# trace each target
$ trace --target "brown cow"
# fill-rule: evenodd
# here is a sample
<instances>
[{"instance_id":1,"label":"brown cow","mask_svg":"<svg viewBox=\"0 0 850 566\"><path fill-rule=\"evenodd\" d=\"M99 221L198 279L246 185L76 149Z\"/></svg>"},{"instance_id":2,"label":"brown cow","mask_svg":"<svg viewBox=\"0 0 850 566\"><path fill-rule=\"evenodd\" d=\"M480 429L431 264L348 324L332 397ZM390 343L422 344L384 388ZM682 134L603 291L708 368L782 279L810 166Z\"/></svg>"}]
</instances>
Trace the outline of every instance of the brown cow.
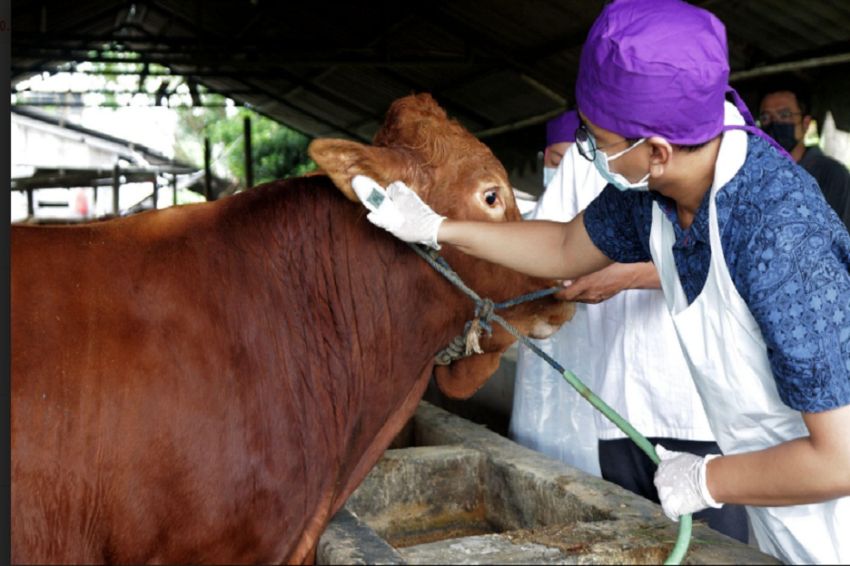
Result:
<instances>
[{"instance_id":1,"label":"brown cow","mask_svg":"<svg viewBox=\"0 0 850 566\"><path fill-rule=\"evenodd\" d=\"M413 413L433 371L433 355L461 331L473 305L404 244L368 223L363 206L346 200L325 175L270 183L218 202L174 208L96 224L67 227L12 227L12 558L19 563L167 562L311 562L320 533ZM520 220L504 169L485 146L447 117L428 95L397 100L372 147L341 140L316 140L310 154L351 199L350 178L362 172L384 183L398 178L415 187L438 212L457 218ZM486 353L437 369L438 384L453 397L470 396L492 373L512 339L498 328L492 338L481 341ZM501 300L550 285L446 249L443 254L481 295ZM569 317L572 306L549 299L508 310L506 317L523 330L546 336Z\"/></svg>"}]
</instances>

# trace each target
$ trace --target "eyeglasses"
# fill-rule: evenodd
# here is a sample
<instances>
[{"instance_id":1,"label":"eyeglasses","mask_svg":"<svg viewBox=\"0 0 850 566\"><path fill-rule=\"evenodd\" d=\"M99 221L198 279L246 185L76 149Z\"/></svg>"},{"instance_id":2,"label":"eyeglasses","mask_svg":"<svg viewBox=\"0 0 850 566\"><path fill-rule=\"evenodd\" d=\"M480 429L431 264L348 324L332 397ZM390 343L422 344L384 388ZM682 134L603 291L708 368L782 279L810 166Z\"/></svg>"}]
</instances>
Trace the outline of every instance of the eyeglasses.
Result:
<instances>
[{"instance_id":1,"label":"eyeglasses","mask_svg":"<svg viewBox=\"0 0 850 566\"><path fill-rule=\"evenodd\" d=\"M763 126L773 122L780 123L789 123L793 122L793 117L795 116L802 115L802 112L794 112L787 109L783 109L776 112L771 112L767 111L763 112L759 115L759 124Z\"/></svg>"},{"instance_id":2,"label":"eyeglasses","mask_svg":"<svg viewBox=\"0 0 850 566\"><path fill-rule=\"evenodd\" d=\"M575 141L580 155L589 161L594 162L597 150L617 145L626 142L630 140L624 139L601 146L596 146L596 140L587 128L585 124L581 123L575 132Z\"/></svg>"}]
</instances>

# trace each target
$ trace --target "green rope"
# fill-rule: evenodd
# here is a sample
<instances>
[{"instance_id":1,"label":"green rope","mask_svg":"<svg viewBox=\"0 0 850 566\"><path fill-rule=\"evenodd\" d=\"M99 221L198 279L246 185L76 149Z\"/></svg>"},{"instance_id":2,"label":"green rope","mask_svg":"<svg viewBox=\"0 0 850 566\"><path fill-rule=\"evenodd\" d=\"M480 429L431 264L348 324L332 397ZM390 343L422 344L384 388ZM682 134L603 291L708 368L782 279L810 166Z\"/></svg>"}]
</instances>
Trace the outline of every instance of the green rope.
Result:
<instances>
[{"instance_id":1,"label":"green rope","mask_svg":"<svg viewBox=\"0 0 850 566\"><path fill-rule=\"evenodd\" d=\"M538 355L563 376L570 385L595 408L620 429L657 465L661 462L652 444L625 419L587 387L574 373L566 369L498 314L490 313L486 322L494 319L518 340ZM433 267L475 301L477 307L485 301L466 285L442 258L433 255L414 244L410 246ZM676 542L664 564L680 564L686 555L690 542L692 530L692 516L688 514L680 517L678 534ZM539 293L533 293L496 306L508 304L513 305L552 293L551 289Z\"/></svg>"}]
</instances>

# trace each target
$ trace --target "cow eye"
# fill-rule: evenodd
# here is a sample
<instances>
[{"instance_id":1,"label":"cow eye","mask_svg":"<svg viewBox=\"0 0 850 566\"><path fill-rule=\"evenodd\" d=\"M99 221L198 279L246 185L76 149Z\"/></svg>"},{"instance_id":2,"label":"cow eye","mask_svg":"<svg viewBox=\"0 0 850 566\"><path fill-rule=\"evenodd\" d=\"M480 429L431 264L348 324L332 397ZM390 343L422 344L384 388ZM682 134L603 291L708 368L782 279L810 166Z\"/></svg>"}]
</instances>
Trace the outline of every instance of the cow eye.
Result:
<instances>
[{"instance_id":1,"label":"cow eye","mask_svg":"<svg viewBox=\"0 0 850 566\"><path fill-rule=\"evenodd\" d=\"M489 206L493 206L497 203L498 199L498 193L496 189L490 189L485 192L484 197L486 202Z\"/></svg>"}]
</instances>

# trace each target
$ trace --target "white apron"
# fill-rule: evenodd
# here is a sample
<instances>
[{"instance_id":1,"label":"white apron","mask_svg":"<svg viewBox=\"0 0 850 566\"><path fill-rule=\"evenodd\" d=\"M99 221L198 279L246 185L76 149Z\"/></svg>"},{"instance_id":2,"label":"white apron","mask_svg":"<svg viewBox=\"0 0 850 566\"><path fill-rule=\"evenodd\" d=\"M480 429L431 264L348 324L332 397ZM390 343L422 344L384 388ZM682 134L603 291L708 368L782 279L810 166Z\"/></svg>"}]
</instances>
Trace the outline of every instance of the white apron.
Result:
<instances>
[{"instance_id":1,"label":"white apron","mask_svg":"<svg viewBox=\"0 0 850 566\"><path fill-rule=\"evenodd\" d=\"M655 202L650 240L651 253L660 275L666 301L716 440L725 455L761 450L808 434L800 412L790 409L779 398L761 331L734 285L727 268L717 222L715 199L718 188L726 184L743 165L746 154L746 133L739 131L727 131L723 137L710 199L709 218L711 261L705 287L693 303L689 305L677 274L672 248L675 238L673 226ZM850 496L822 503L781 507L746 507L760 549L786 562L795 563L850 563Z\"/></svg>"},{"instance_id":2,"label":"white apron","mask_svg":"<svg viewBox=\"0 0 850 566\"><path fill-rule=\"evenodd\" d=\"M697 441L714 440L697 391L688 376L689 368L677 343L676 332L659 289L632 289L623 291L598 304L577 303L575 316L548 339L536 340L535 344L572 371L592 390L645 436ZM520 444L554 457L597 477L601 476L597 441L627 438L625 434L564 382L563 376L521 343L518 351L512 410L509 429L510 436ZM608 185L592 163L580 155L574 143L565 154L555 174L529 217L536 220L569 221L588 206Z\"/></svg>"}]
</instances>

